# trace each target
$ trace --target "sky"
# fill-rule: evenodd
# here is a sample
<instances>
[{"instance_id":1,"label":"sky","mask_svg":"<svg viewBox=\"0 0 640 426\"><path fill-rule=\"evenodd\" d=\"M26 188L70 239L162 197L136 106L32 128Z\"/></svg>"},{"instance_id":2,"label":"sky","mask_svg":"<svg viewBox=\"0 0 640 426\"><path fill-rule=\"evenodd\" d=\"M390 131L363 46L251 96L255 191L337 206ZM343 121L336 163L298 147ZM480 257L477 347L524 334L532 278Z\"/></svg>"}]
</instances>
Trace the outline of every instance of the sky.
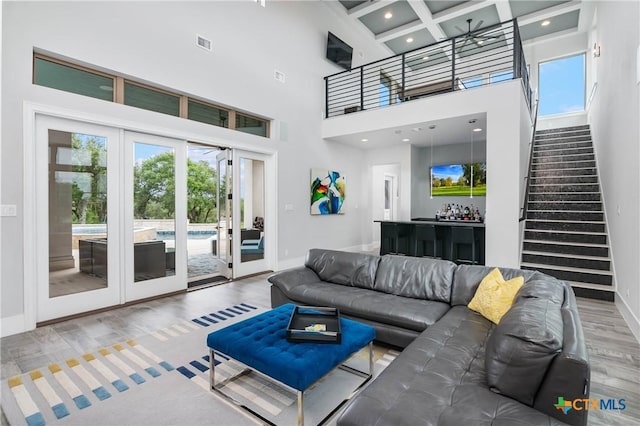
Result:
<instances>
[{"instance_id":1,"label":"sky","mask_svg":"<svg viewBox=\"0 0 640 426\"><path fill-rule=\"evenodd\" d=\"M567 113L577 111L583 111L585 107L585 58L584 53L580 55L564 58L539 64L539 115L543 116L547 115Z\"/></svg>"}]
</instances>

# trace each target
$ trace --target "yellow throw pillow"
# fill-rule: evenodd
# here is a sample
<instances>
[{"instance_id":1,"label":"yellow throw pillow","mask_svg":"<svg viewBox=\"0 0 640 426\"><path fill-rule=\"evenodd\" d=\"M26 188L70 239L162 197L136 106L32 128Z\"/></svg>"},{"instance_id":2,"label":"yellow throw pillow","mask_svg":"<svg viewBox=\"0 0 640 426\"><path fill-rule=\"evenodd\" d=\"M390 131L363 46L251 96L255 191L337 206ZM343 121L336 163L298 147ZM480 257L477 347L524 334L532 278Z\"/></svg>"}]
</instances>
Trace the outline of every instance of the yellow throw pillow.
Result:
<instances>
[{"instance_id":1,"label":"yellow throw pillow","mask_svg":"<svg viewBox=\"0 0 640 426\"><path fill-rule=\"evenodd\" d=\"M524 283L524 277L520 276L507 281L505 281L499 269L495 268L481 281L473 298L468 305L468 308L479 313L494 323L498 324L503 315L510 309L516 294Z\"/></svg>"}]
</instances>

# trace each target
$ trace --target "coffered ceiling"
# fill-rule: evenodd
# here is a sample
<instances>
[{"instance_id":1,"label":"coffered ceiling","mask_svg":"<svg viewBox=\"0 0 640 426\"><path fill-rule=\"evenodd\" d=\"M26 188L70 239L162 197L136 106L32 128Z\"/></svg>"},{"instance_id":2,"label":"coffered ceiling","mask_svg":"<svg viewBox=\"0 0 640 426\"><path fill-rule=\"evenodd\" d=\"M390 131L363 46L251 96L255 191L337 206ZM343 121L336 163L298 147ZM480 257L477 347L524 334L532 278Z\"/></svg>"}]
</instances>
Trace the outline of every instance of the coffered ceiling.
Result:
<instances>
[{"instance_id":1,"label":"coffered ceiling","mask_svg":"<svg viewBox=\"0 0 640 426\"><path fill-rule=\"evenodd\" d=\"M341 0L327 2L340 14L371 36L372 40L384 47L390 55L402 53L434 42L456 36L467 32L468 26L467 20L472 18L471 29L481 28L517 17L524 45L574 32L586 31L590 23L589 2L585 0L395 0Z\"/></svg>"}]
</instances>

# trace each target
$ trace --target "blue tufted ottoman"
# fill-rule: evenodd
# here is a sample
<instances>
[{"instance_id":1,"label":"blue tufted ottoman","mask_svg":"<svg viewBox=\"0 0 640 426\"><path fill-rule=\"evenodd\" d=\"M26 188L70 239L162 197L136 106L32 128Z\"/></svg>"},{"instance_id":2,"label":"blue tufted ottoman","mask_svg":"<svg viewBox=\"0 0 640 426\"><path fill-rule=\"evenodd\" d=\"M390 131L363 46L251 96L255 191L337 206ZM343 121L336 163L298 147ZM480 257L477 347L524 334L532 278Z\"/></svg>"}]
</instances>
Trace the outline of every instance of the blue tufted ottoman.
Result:
<instances>
[{"instance_id":1,"label":"blue tufted ottoman","mask_svg":"<svg viewBox=\"0 0 640 426\"><path fill-rule=\"evenodd\" d=\"M297 390L298 398L298 425L304 424L303 409L303 396L304 390L335 368L340 367L366 378L365 383L370 379L373 371L372 350L372 342L375 337L375 328L347 319L341 318L342 340L341 344L313 343L291 343L286 340L286 330L294 305L286 304L272 310L211 333L207 336L207 344L210 350L210 388L228 399L232 399L219 390L226 382L215 386L215 374L214 349L277 381ZM346 359L369 344L369 372L365 373L346 366L341 365ZM251 410L247 410L268 423L274 424Z\"/></svg>"}]
</instances>

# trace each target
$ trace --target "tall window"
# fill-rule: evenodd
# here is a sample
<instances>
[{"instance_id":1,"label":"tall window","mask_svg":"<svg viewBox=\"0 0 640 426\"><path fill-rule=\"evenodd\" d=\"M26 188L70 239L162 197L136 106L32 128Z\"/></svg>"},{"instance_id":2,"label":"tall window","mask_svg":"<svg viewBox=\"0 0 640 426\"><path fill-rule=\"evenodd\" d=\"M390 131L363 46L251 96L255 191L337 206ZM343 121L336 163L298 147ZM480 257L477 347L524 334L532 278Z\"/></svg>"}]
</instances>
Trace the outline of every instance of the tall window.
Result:
<instances>
[{"instance_id":1,"label":"tall window","mask_svg":"<svg viewBox=\"0 0 640 426\"><path fill-rule=\"evenodd\" d=\"M539 109L541 116L547 115L562 114L585 110L585 53L582 54L539 63L539 100L540 104Z\"/></svg>"}]
</instances>

